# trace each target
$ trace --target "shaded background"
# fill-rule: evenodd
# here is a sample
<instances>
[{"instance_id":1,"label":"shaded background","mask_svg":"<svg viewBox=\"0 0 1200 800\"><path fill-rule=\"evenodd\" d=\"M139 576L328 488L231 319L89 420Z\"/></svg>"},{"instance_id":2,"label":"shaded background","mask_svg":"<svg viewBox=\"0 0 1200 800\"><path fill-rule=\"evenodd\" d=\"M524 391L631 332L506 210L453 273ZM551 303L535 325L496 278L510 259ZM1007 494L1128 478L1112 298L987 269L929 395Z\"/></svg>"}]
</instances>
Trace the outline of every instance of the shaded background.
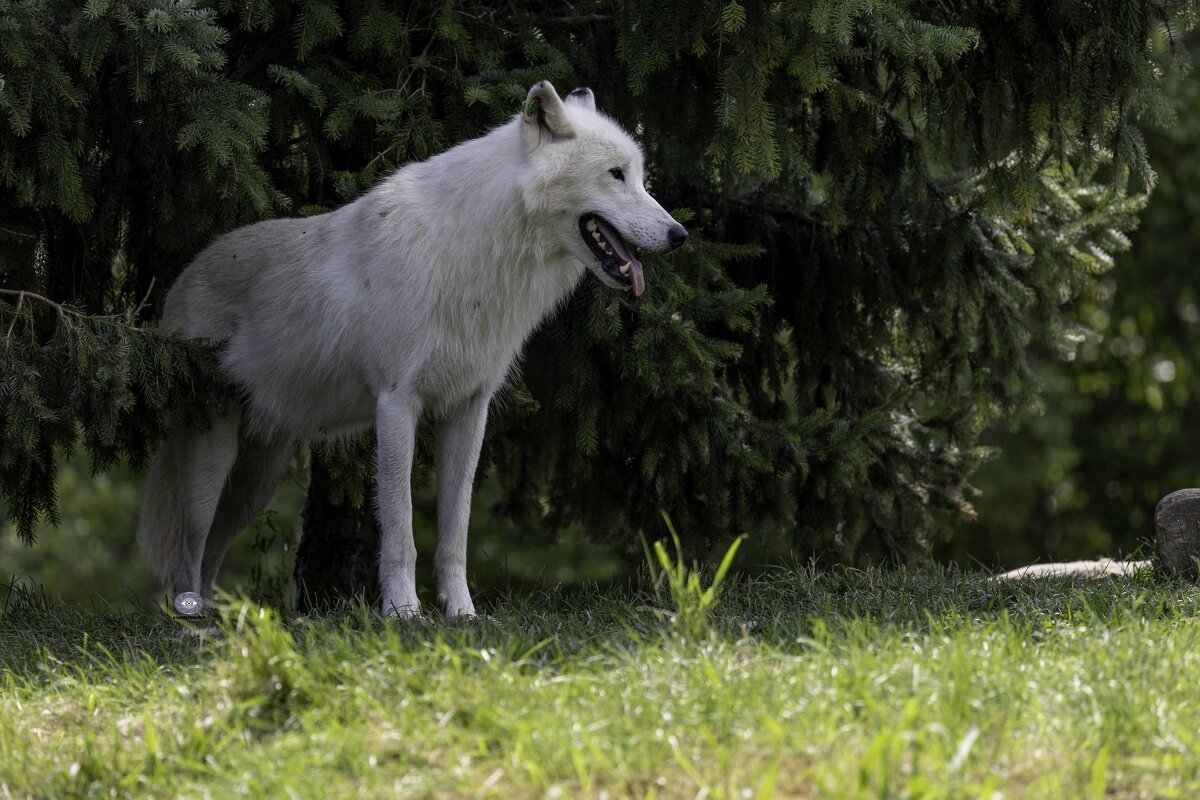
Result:
<instances>
[{"instance_id":1,"label":"shaded background","mask_svg":"<svg viewBox=\"0 0 1200 800\"><path fill-rule=\"evenodd\" d=\"M1178 489L1200 485L1200 294L1200 80L1194 72L1166 76L1178 116L1174 125L1148 130L1146 143L1159 178L1128 251L1119 255L1099 294L1077 304L1074 314L1085 340L1070 362L1046 356L1039 360L1039 374L1044 385L1043 404L1020 415L1010 429L992 431L984 441L1000 450L976 475L978 521L935 550L938 557L1008 568L1032 562L1147 552L1153 541L1153 510L1160 497ZM1200 55L1200 38L1193 33L1189 41L1193 59Z\"/></svg>"},{"instance_id":2,"label":"shaded background","mask_svg":"<svg viewBox=\"0 0 1200 800\"><path fill-rule=\"evenodd\" d=\"M1031 562L1134 553L1151 541L1153 504L1166 492L1200 483L1200 417L1195 406L1200 379L1193 367L1200 333L1200 307L1195 278L1200 248L1200 83L1193 74L1166 77L1180 117L1172 126L1148 131L1149 153L1159 181L1129 250L1121 255L1098 293L1078 303L1074 313L1083 340L1073 359L1064 362L1049 352L1037 358L1044 399L1005 428L990 431L984 441L997 451L974 477L976 519L934 548L937 559L1004 569ZM37 547L28 549L10 530L0 534L0 573L47 587L47 593L76 601L99 598L116 603L145 602L156 590L133 544L141 477L125 467L94 476L83 457L65 461L58 490L63 522L55 534L42 529ZM515 524L490 513L501 495L496 475L490 475L476 494L471 534L471 576L487 596L537 582L604 581L624 574L633 562L613 548L586 542L581 532L568 527L553 547L527 542ZM291 551L299 537L299 512L305 493L305 454L301 454L267 514L237 541L222 578L225 588L286 597ZM432 486L417 489L417 539L421 553L431 553L434 538ZM763 556L750 550L743 562ZM1198 38L1191 36L1191 49L1196 55Z\"/></svg>"}]
</instances>

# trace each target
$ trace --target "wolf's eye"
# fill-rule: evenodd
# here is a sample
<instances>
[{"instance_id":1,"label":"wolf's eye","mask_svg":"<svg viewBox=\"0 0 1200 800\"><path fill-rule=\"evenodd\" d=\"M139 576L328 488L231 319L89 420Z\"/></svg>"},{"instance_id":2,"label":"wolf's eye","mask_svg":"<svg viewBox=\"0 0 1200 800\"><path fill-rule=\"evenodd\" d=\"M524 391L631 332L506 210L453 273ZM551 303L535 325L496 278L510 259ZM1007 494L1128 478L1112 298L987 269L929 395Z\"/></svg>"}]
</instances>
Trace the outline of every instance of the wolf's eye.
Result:
<instances>
[{"instance_id":1,"label":"wolf's eye","mask_svg":"<svg viewBox=\"0 0 1200 800\"><path fill-rule=\"evenodd\" d=\"M625 177L622 169L618 168L609 169L609 173L613 176L613 178L624 183Z\"/></svg>"}]
</instances>

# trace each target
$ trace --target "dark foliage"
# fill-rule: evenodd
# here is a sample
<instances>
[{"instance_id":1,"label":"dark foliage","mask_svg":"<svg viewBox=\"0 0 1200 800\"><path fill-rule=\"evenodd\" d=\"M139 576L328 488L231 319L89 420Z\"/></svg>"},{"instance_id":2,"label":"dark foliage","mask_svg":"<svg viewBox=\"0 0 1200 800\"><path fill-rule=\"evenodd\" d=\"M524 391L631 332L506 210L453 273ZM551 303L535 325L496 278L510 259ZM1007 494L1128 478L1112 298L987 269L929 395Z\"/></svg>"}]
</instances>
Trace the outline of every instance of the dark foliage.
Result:
<instances>
[{"instance_id":1,"label":"dark foliage","mask_svg":"<svg viewBox=\"0 0 1200 800\"><path fill-rule=\"evenodd\" d=\"M96 315L122 314L148 293L153 308L174 275L211 234L263 215L318 212L348 201L403 161L426 157L507 117L536 79L594 87L602 106L638 132L648 151L654 192L700 235L673 260L649 259L650 292L635 306L585 282L564 314L535 339L492 427L484 462L499 469L507 494L502 510L545 532L577 519L594 535L626 541L668 509L682 532L695 538L748 531L841 559L912 559L931 541L942 513L971 514L964 483L982 456L981 428L1027 402L1034 388L1027 353L1067 351L1077 338L1061 309L1109 267L1153 178L1138 125L1164 115L1153 38L1173 40L1194 21L1194 5L1180 0L943 3L890 0L539 4L222 1L216 3L0 1L0 281ZM122 391L97 391L60 425L32 427L39 414L57 414L93 378L83 352L120 353L99 322L67 332L50 320L6 341L0 386L33 387L4 397L3 463L37 463L37 484L5 469L4 493L23 527L41 510L53 514L51 449L76 442L76 420L100 467L116 452L143 453L199 356L181 344L126 326ZM90 339L74 349L52 343L73 335ZM64 388L36 381L52 371Z\"/></svg>"}]
</instances>

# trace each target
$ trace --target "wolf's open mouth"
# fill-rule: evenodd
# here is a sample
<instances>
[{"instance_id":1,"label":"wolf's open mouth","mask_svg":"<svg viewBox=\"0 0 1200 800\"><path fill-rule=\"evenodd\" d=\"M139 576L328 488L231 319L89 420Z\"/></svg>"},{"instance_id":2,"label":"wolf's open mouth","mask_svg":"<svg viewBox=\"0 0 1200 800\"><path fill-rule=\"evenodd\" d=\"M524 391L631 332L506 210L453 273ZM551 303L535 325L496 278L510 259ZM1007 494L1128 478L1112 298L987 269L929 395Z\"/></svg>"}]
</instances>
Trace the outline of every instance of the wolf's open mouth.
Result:
<instances>
[{"instance_id":1,"label":"wolf's open mouth","mask_svg":"<svg viewBox=\"0 0 1200 800\"><path fill-rule=\"evenodd\" d=\"M632 287L635 296L640 296L645 288L642 263L632 255L630 249L611 224L595 214L586 214L579 219L579 226L583 239L598 259L605 272L621 284Z\"/></svg>"}]
</instances>

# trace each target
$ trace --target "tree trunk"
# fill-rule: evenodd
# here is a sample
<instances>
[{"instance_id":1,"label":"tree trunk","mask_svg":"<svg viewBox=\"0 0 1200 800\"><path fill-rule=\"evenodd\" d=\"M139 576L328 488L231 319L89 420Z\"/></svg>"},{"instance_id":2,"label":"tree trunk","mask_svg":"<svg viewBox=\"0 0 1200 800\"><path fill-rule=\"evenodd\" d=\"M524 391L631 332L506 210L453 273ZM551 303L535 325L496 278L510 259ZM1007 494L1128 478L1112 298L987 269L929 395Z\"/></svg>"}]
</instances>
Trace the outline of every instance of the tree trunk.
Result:
<instances>
[{"instance_id":1,"label":"tree trunk","mask_svg":"<svg viewBox=\"0 0 1200 800\"><path fill-rule=\"evenodd\" d=\"M336 503L330 499L332 476L315 455L311 462L311 475L303 516L303 531L296 555L295 575L297 590L297 609L303 613L328 607L340 601L360 598L371 604L379 603L381 597L378 582L379 533L370 502L356 509L347 502Z\"/></svg>"}]
</instances>

